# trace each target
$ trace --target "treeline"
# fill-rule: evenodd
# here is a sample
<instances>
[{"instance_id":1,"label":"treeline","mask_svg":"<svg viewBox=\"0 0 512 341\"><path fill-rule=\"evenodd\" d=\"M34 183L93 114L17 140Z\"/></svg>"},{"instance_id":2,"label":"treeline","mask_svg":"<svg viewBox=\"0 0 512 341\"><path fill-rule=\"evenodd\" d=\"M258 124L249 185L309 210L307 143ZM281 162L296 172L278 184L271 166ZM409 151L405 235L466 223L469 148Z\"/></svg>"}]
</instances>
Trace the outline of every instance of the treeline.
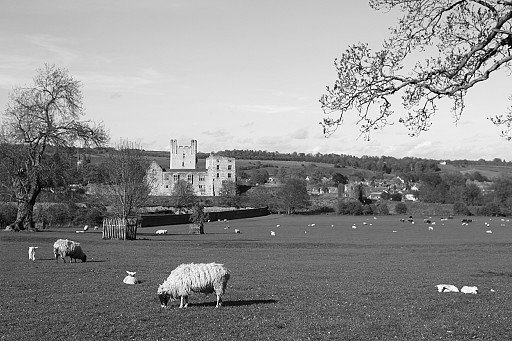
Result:
<instances>
[{"instance_id":1,"label":"treeline","mask_svg":"<svg viewBox=\"0 0 512 341\"><path fill-rule=\"evenodd\" d=\"M285 153L256 150L223 150L216 153L220 155L239 159L260 160L299 161L300 162L314 162L332 164L336 167L346 167L359 168L389 174L425 173L439 170L439 160L418 158L412 157L397 158L389 156L365 156L359 157L345 154L299 153L295 152L291 153ZM482 159L477 161L469 160L461 160L449 161L449 164L459 167L465 167L479 165L506 166L512 166L512 162L507 162L496 157L493 161L487 161Z\"/></svg>"}]
</instances>

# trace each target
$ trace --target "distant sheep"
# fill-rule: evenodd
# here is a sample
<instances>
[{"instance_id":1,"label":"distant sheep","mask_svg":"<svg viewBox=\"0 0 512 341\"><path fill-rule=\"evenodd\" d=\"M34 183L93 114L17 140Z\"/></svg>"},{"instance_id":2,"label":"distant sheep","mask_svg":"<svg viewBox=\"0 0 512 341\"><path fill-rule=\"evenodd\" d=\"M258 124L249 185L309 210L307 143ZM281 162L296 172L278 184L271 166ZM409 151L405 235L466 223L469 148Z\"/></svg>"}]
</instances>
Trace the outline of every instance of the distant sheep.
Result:
<instances>
[{"instance_id":1,"label":"distant sheep","mask_svg":"<svg viewBox=\"0 0 512 341\"><path fill-rule=\"evenodd\" d=\"M35 252L38 247L37 247L32 246L28 248L28 254L29 260L35 261Z\"/></svg>"},{"instance_id":2,"label":"distant sheep","mask_svg":"<svg viewBox=\"0 0 512 341\"><path fill-rule=\"evenodd\" d=\"M241 233L239 229L235 229L234 231L236 234L240 234Z\"/></svg>"},{"instance_id":3,"label":"distant sheep","mask_svg":"<svg viewBox=\"0 0 512 341\"><path fill-rule=\"evenodd\" d=\"M474 286L463 286L460 291L460 292L468 294L478 294L478 287Z\"/></svg>"},{"instance_id":4,"label":"distant sheep","mask_svg":"<svg viewBox=\"0 0 512 341\"><path fill-rule=\"evenodd\" d=\"M270 231L270 235L273 236L277 235L276 234L275 231Z\"/></svg>"},{"instance_id":5,"label":"distant sheep","mask_svg":"<svg viewBox=\"0 0 512 341\"><path fill-rule=\"evenodd\" d=\"M459 290L456 286L448 284L438 284L440 285L436 285L438 292L459 292Z\"/></svg>"},{"instance_id":6,"label":"distant sheep","mask_svg":"<svg viewBox=\"0 0 512 341\"><path fill-rule=\"evenodd\" d=\"M160 234L167 234L168 230L164 230L160 229L162 230L158 230L154 233L157 234L159 235Z\"/></svg>"},{"instance_id":7,"label":"distant sheep","mask_svg":"<svg viewBox=\"0 0 512 341\"><path fill-rule=\"evenodd\" d=\"M123 283L132 285L140 283L139 282L139 281L135 276L136 272L134 272L126 271L126 272L128 275L123 279Z\"/></svg>"},{"instance_id":8,"label":"distant sheep","mask_svg":"<svg viewBox=\"0 0 512 341\"><path fill-rule=\"evenodd\" d=\"M68 256L70 257L70 262L73 260L80 259L82 262L86 262L86 256L83 252L81 247L79 243L66 239L58 239L53 246L55 258L58 263L58 259L59 255L66 263L65 257Z\"/></svg>"},{"instance_id":9,"label":"distant sheep","mask_svg":"<svg viewBox=\"0 0 512 341\"><path fill-rule=\"evenodd\" d=\"M160 301L162 307L166 307L170 299L174 300L180 297L180 304L179 308L186 308L188 305L188 296L194 292L198 292L207 294L215 292L217 297L216 307L219 307L223 304L221 298L225 291L230 275L228 271L222 264L210 263L199 263L197 264L191 263L189 264L182 264L172 271L166 280L159 287L157 291Z\"/></svg>"}]
</instances>

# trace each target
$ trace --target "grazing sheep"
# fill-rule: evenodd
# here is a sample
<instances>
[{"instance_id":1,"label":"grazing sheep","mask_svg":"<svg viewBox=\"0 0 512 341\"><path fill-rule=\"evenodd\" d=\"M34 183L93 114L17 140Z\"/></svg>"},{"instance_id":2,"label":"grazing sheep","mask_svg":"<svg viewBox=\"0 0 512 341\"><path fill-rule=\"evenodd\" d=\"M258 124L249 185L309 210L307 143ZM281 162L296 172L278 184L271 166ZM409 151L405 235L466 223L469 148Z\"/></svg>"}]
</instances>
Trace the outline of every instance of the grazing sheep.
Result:
<instances>
[{"instance_id":1,"label":"grazing sheep","mask_svg":"<svg viewBox=\"0 0 512 341\"><path fill-rule=\"evenodd\" d=\"M270 231L271 236L275 236L276 235L275 231Z\"/></svg>"},{"instance_id":2,"label":"grazing sheep","mask_svg":"<svg viewBox=\"0 0 512 341\"><path fill-rule=\"evenodd\" d=\"M436 285L438 292L459 292L459 290L456 286L448 284L438 284L440 285Z\"/></svg>"},{"instance_id":3,"label":"grazing sheep","mask_svg":"<svg viewBox=\"0 0 512 341\"><path fill-rule=\"evenodd\" d=\"M460 291L460 292L468 294L478 294L478 287L474 286L463 286Z\"/></svg>"},{"instance_id":4,"label":"grazing sheep","mask_svg":"<svg viewBox=\"0 0 512 341\"><path fill-rule=\"evenodd\" d=\"M123 283L128 284L134 285L139 283L139 281L135 276L136 272L134 272L126 271L126 272L128 275L123 279Z\"/></svg>"},{"instance_id":5,"label":"grazing sheep","mask_svg":"<svg viewBox=\"0 0 512 341\"><path fill-rule=\"evenodd\" d=\"M37 247L32 246L28 248L28 254L29 260L35 261L35 250L39 247Z\"/></svg>"},{"instance_id":6,"label":"grazing sheep","mask_svg":"<svg viewBox=\"0 0 512 341\"><path fill-rule=\"evenodd\" d=\"M191 263L189 264L182 264L172 271L166 280L159 287L157 291L162 307L166 307L170 299L174 300L180 297L180 304L179 308L186 308L188 305L188 296L194 292L199 292L207 294L215 292L217 297L217 302L216 307L219 307L223 304L221 298L225 291L230 275L228 271L222 264L210 263L199 263L197 264Z\"/></svg>"},{"instance_id":7,"label":"grazing sheep","mask_svg":"<svg viewBox=\"0 0 512 341\"><path fill-rule=\"evenodd\" d=\"M435 229L431 226L429 226L428 229L429 231L433 231Z\"/></svg>"},{"instance_id":8,"label":"grazing sheep","mask_svg":"<svg viewBox=\"0 0 512 341\"><path fill-rule=\"evenodd\" d=\"M83 252L79 243L66 239L59 239L54 243L53 247L56 261L58 262L59 255L65 263L65 257L68 256L70 257L70 263L73 259L76 263L76 259L81 259L82 262L86 262L86 256Z\"/></svg>"},{"instance_id":9,"label":"grazing sheep","mask_svg":"<svg viewBox=\"0 0 512 341\"><path fill-rule=\"evenodd\" d=\"M487 230L486 233L491 234L493 233L492 230Z\"/></svg>"},{"instance_id":10,"label":"grazing sheep","mask_svg":"<svg viewBox=\"0 0 512 341\"><path fill-rule=\"evenodd\" d=\"M84 227L84 231L87 231L89 229L88 225L85 225Z\"/></svg>"},{"instance_id":11,"label":"grazing sheep","mask_svg":"<svg viewBox=\"0 0 512 341\"><path fill-rule=\"evenodd\" d=\"M242 232L238 229L236 229L233 231L237 234L240 234Z\"/></svg>"},{"instance_id":12,"label":"grazing sheep","mask_svg":"<svg viewBox=\"0 0 512 341\"><path fill-rule=\"evenodd\" d=\"M167 234L168 230L158 230L154 233L157 234Z\"/></svg>"}]
</instances>

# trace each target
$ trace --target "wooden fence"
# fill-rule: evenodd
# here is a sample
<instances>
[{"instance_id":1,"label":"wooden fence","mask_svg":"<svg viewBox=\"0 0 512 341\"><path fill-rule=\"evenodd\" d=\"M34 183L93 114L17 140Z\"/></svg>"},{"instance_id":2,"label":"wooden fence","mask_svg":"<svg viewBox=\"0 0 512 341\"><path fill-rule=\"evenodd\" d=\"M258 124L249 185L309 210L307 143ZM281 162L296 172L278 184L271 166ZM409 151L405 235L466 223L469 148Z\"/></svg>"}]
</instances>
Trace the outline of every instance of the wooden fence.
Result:
<instances>
[{"instance_id":1,"label":"wooden fence","mask_svg":"<svg viewBox=\"0 0 512 341\"><path fill-rule=\"evenodd\" d=\"M126 219L122 218L103 218L103 233L102 238L105 239L135 240L136 238L137 227L139 222L137 218L130 218Z\"/></svg>"}]
</instances>

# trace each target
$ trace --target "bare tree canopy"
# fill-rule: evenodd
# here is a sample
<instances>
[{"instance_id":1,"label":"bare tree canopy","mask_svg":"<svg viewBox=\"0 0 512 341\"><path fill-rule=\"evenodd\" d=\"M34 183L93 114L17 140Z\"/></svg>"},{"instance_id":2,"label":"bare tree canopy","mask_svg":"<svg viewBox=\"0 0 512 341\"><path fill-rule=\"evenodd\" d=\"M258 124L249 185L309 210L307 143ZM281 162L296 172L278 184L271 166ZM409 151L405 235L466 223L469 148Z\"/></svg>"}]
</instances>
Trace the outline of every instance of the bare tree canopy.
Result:
<instances>
[{"instance_id":1,"label":"bare tree canopy","mask_svg":"<svg viewBox=\"0 0 512 341\"><path fill-rule=\"evenodd\" d=\"M93 143L99 145L107 141L107 134L101 125L97 125L79 119L84 115L80 82L69 75L67 70L53 65L46 65L37 71L32 85L24 87L16 87L10 94L6 109L3 114L0 130L0 142L12 152L5 153L0 162L10 166L2 169L10 170L7 175L8 181L15 195L18 205L18 216L12 228L19 230L34 227L33 216L33 206L43 186L43 181L46 171L51 168L52 156L49 152L48 147L53 147L53 153L61 147L68 147L73 146L78 142L85 144Z\"/></svg>"},{"instance_id":2,"label":"bare tree canopy","mask_svg":"<svg viewBox=\"0 0 512 341\"><path fill-rule=\"evenodd\" d=\"M407 111L397 119L409 129L410 135L415 135L430 128L432 116L436 113L438 100L446 98L452 101L452 114L457 121L464 110L464 98L470 88L489 79L492 73L505 70L512 71L512 1L500 0L370 0L370 6L377 10L399 11L403 14L396 27L391 29L390 37L385 41L381 51L372 51L366 43L353 44L334 63L337 73L337 79L332 87L328 87L320 102L326 116L321 123L326 135L331 135L343 121L344 115L349 111L355 109L359 112L358 125L362 134L367 138L372 130L380 129L396 120L392 105L395 96L401 95L401 105ZM512 127L512 106L506 114L496 116L491 119L495 124L504 126L503 134L508 137Z\"/></svg>"},{"instance_id":3,"label":"bare tree canopy","mask_svg":"<svg viewBox=\"0 0 512 341\"><path fill-rule=\"evenodd\" d=\"M148 200L154 179L147 175L150 162L144 157L141 147L133 142L127 141L120 141L115 150L109 154L104 164L104 168L107 176L107 183L104 187L104 193L100 194L100 198L106 205L111 206L115 215L125 219L134 214L136 210L144 205Z\"/></svg>"}]
</instances>

